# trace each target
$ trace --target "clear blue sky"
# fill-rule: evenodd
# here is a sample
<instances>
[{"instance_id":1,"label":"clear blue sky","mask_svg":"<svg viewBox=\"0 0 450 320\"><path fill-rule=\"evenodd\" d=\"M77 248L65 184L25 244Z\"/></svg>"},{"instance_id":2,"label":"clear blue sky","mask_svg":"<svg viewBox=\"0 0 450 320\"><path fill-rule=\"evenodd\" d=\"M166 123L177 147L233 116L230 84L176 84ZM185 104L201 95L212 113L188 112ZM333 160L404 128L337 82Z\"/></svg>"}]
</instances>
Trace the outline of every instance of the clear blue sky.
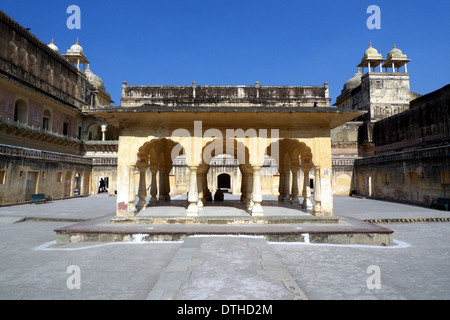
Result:
<instances>
[{"instance_id":1,"label":"clear blue sky","mask_svg":"<svg viewBox=\"0 0 450 320\"><path fill-rule=\"evenodd\" d=\"M407 66L411 76L411 90L420 94L431 92L449 83L450 58L450 0L411 1L359 0L324 0L320 1L286 0L223 0L93 1L45 1L2 0L0 8L48 45L53 37L62 54L66 52L78 37L91 64L91 70L102 78L116 105L120 105L121 86L123 81L136 85L189 85L195 80L198 85L253 85L257 80L262 85L322 85L327 81L330 86L330 96L334 102L346 80L353 76L369 41L385 57L395 43L413 61ZM81 30L69 30L65 24L70 15L65 12L72 3L81 7ZM374 4L381 8L381 30L369 30L366 26L368 6Z\"/></svg>"}]
</instances>

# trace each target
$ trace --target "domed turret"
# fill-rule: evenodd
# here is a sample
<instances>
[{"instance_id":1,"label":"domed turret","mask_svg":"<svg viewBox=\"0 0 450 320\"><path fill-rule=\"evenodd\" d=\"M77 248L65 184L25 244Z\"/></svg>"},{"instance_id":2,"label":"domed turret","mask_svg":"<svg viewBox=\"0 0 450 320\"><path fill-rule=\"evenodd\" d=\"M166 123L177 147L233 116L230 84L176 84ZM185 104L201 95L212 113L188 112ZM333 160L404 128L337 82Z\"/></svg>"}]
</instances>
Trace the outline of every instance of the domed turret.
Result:
<instances>
[{"instance_id":1,"label":"domed turret","mask_svg":"<svg viewBox=\"0 0 450 320\"><path fill-rule=\"evenodd\" d=\"M67 53L71 52L69 53L79 53L84 55L84 52L82 47L79 43L79 39L77 37L77 40L75 44L71 46L71 47L67 52Z\"/></svg>"},{"instance_id":2,"label":"domed turret","mask_svg":"<svg viewBox=\"0 0 450 320\"><path fill-rule=\"evenodd\" d=\"M60 53L58 47L55 45L54 40L53 38L50 44L48 44L48 47L59 54Z\"/></svg>"},{"instance_id":3,"label":"domed turret","mask_svg":"<svg viewBox=\"0 0 450 320\"><path fill-rule=\"evenodd\" d=\"M98 76L94 74L91 70L89 65L88 65L85 71L85 74L89 83L95 87L97 89L104 89L104 84L102 79Z\"/></svg>"},{"instance_id":4,"label":"domed turret","mask_svg":"<svg viewBox=\"0 0 450 320\"><path fill-rule=\"evenodd\" d=\"M346 82L345 83L343 88L343 92L345 90L349 90L353 89L357 87L361 84L361 81L362 73L361 73L359 68L358 67L356 74Z\"/></svg>"},{"instance_id":5,"label":"domed turret","mask_svg":"<svg viewBox=\"0 0 450 320\"><path fill-rule=\"evenodd\" d=\"M385 68L392 68L392 72L396 72L396 68L398 73L399 72L399 68L403 66L405 67L405 71L403 72L407 73L407 63L411 61L412 60L407 59L407 57L401 50L396 47L395 42L393 46L393 47L389 53L388 54L383 66Z\"/></svg>"},{"instance_id":6,"label":"domed turret","mask_svg":"<svg viewBox=\"0 0 450 320\"><path fill-rule=\"evenodd\" d=\"M374 48L372 46L371 41L369 44L369 48L365 51L364 56L366 58L376 58L381 57L381 54Z\"/></svg>"},{"instance_id":7,"label":"domed turret","mask_svg":"<svg viewBox=\"0 0 450 320\"><path fill-rule=\"evenodd\" d=\"M368 72L371 72L375 70L375 67L379 66L384 60L379 52L374 48L372 46L371 41L369 44L369 48L365 51L362 60L361 58L361 63L357 66L362 68L364 74L364 68L366 67L368 68Z\"/></svg>"},{"instance_id":8,"label":"domed turret","mask_svg":"<svg viewBox=\"0 0 450 320\"><path fill-rule=\"evenodd\" d=\"M83 64L83 70L85 69L85 65L90 63L89 62L84 53L84 51L82 47L79 43L79 39L77 37L77 40L75 44L71 46L72 47L68 50L64 56L69 62L75 65L76 65L77 69L80 69L80 64Z\"/></svg>"}]
</instances>

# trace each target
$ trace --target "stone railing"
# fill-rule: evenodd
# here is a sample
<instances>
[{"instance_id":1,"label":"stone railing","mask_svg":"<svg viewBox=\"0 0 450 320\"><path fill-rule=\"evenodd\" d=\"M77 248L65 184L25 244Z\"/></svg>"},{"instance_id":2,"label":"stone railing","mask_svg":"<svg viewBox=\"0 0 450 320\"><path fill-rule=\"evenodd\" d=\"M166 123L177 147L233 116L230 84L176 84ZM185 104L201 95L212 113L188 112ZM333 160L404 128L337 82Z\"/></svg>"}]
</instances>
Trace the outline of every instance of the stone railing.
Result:
<instances>
[{"instance_id":1,"label":"stone railing","mask_svg":"<svg viewBox=\"0 0 450 320\"><path fill-rule=\"evenodd\" d=\"M106 157L102 157L104 158L92 158L92 165L97 166L117 166L117 157L110 158Z\"/></svg>"},{"instance_id":2,"label":"stone railing","mask_svg":"<svg viewBox=\"0 0 450 320\"><path fill-rule=\"evenodd\" d=\"M18 157L30 159L50 161L53 162L58 162L73 163L85 165L92 165L92 159L80 156L74 155L70 155L59 153L39 150L27 148L17 147L5 145L0 145L0 156Z\"/></svg>"},{"instance_id":3,"label":"stone railing","mask_svg":"<svg viewBox=\"0 0 450 320\"><path fill-rule=\"evenodd\" d=\"M39 136L47 136L59 139L64 140L71 143L81 143L81 140L66 136L60 133L49 130L45 130L39 127L37 127L16 121L11 120L8 118L4 118L0 116L0 126L2 125L19 130L24 130L25 132Z\"/></svg>"},{"instance_id":4,"label":"stone railing","mask_svg":"<svg viewBox=\"0 0 450 320\"><path fill-rule=\"evenodd\" d=\"M354 164L357 159L353 158L332 158L332 165L335 166L353 166Z\"/></svg>"},{"instance_id":5,"label":"stone railing","mask_svg":"<svg viewBox=\"0 0 450 320\"><path fill-rule=\"evenodd\" d=\"M424 159L431 158L443 157L447 157L450 153L450 146L449 145L445 146L442 146L422 149L409 151L405 151L387 154L376 156L372 156L361 159L357 159L355 162L355 165L362 165L377 164L382 163L403 161Z\"/></svg>"}]
</instances>

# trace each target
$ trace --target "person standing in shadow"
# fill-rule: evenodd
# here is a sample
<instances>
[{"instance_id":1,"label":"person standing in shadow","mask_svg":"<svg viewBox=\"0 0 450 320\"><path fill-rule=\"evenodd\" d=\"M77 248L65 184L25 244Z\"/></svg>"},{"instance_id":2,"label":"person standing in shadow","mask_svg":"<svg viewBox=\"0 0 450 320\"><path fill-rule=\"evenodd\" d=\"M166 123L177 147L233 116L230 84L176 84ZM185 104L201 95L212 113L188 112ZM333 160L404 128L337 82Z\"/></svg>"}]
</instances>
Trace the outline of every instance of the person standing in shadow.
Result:
<instances>
[{"instance_id":1,"label":"person standing in shadow","mask_svg":"<svg viewBox=\"0 0 450 320\"><path fill-rule=\"evenodd\" d=\"M223 201L224 199L224 195L221 189L220 188L218 189L217 190L214 196L214 201Z\"/></svg>"}]
</instances>

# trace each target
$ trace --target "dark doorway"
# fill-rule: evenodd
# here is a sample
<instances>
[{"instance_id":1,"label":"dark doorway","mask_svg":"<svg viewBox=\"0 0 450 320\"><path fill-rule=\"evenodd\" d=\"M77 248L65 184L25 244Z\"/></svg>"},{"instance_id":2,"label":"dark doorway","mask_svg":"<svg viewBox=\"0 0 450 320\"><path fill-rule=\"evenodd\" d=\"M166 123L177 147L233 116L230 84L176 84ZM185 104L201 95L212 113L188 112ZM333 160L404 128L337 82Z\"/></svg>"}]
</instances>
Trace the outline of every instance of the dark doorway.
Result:
<instances>
[{"instance_id":1,"label":"dark doorway","mask_svg":"<svg viewBox=\"0 0 450 320\"><path fill-rule=\"evenodd\" d=\"M231 189L231 178L229 174L223 173L224 174L220 174L217 179L217 188L224 189Z\"/></svg>"}]
</instances>

